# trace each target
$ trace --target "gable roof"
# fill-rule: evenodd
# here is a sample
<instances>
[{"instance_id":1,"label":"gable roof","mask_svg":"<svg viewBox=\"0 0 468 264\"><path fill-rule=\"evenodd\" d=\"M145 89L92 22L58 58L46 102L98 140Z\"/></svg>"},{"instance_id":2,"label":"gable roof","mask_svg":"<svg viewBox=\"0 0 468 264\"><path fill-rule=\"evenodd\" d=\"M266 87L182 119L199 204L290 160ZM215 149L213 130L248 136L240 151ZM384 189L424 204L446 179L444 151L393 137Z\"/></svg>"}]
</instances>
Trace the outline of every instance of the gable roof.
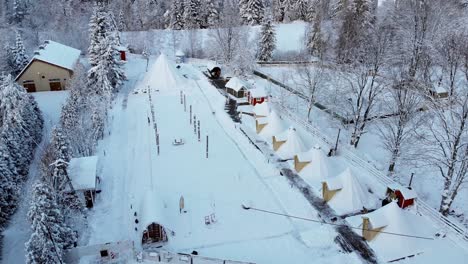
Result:
<instances>
[{"instance_id":1,"label":"gable roof","mask_svg":"<svg viewBox=\"0 0 468 264\"><path fill-rule=\"evenodd\" d=\"M87 190L96 188L96 177L98 158L97 156L90 156L88 157L74 158L70 160L67 170L72 182L72 184L75 190Z\"/></svg>"},{"instance_id":2,"label":"gable roof","mask_svg":"<svg viewBox=\"0 0 468 264\"><path fill-rule=\"evenodd\" d=\"M80 50L64 45L54 41L46 40L35 53L31 60L15 79L18 80L34 61L40 61L68 70L73 71L74 67L80 56L81 52Z\"/></svg>"},{"instance_id":3,"label":"gable roof","mask_svg":"<svg viewBox=\"0 0 468 264\"><path fill-rule=\"evenodd\" d=\"M241 90L242 89L246 90L248 86L246 82L237 77L233 77L226 83L225 87L228 88L235 90L237 92Z\"/></svg>"}]
</instances>

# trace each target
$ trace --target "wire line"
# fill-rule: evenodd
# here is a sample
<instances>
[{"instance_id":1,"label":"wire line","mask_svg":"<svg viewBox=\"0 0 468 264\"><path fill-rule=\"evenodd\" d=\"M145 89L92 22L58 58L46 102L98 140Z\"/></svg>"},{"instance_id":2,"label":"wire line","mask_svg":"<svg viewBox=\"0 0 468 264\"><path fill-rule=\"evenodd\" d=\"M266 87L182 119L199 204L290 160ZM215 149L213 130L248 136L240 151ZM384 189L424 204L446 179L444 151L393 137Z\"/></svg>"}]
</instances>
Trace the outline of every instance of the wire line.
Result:
<instances>
[{"instance_id":1,"label":"wire line","mask_svg":"<svg viewBox=\"0 0 468 264\"><path fill-rule=\"evenodd\" d=\"M331 223L319 220L315 220L313 219L295 216L276 212L271 211L257 208L250 207L243 205L242 204L242 208L246 210L252 210L270 214L288 217L292 218L306 221L319 223L329 225L343 227L347 227L353 229L363 230L363 228L350 226L348 225ZM421 239L428 240L434 240L434 238L411 235L404 234L391 232L381 231L367 229L364 231L374 232L391 235L405 237Z\"/></svg>"}]
</instances>

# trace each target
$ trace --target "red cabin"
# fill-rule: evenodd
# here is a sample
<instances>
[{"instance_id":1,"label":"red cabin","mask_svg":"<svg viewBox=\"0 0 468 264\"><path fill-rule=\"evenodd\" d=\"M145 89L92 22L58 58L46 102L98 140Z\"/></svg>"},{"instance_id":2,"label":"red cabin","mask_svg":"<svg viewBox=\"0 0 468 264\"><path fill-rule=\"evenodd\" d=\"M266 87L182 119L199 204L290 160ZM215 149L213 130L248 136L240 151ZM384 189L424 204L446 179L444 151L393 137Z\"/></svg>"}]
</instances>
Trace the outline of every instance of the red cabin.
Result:
<instances>
[{"instance_id":1,"label":"red cabin","mask_svg":"<svg viewBox=\"0 0 468 264\"><path fill-rule=\"evenodd\" d=\"M268 101L268 97L264 89L262 88L256 88L254 89L250 89L248 93L248 100L251 105L255 106L256 104L260 104L264 102Z\"/></svg>"},{"instance_id":2,"label":"red cabin","mask_svg":"<svg viewBox=\"0 0 468 264\"><path fill-rule=\"evenodd\" d=\"M403 187L397 184L392 184L387 187L387 191L386 193L387 197L393 199L397 199L399 207L404 208L405 208L414 204L415 200L417 197L417 195L415 191L407 187Z\"/></svg>"},{"instance_id":3,"label":"red cabin","mask_svg":"<svg viewBox=\"0 0 468 264\"><path fill-rule=\"evenodd\" d=\"M122 46L118 46L117 49L119 51L120 55L120 60L125 61L126 61L126 56L127 48L126 48Z\"/></svg>"}]
</instances>

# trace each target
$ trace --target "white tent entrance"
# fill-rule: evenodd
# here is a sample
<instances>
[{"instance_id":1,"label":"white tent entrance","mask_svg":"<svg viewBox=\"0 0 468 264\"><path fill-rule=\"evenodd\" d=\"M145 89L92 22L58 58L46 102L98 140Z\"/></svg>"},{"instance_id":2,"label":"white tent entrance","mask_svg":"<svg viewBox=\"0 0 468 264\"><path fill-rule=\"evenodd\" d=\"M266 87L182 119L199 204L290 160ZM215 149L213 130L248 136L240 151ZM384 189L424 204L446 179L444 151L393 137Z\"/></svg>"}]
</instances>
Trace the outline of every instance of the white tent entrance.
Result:
<instances>
[{"instance_id":1,"label":"white tent entrance","mask_svg":"<svg viewBox=\"0 0 468 264\"><path fill-rule=\"evenodd\" d=\"M167 242L167 237L165 229L159 224L154 222L147 226L146 230L143 231L142 240L142 244L147 244L163 242Z\"/></svg>"}]
</instances>

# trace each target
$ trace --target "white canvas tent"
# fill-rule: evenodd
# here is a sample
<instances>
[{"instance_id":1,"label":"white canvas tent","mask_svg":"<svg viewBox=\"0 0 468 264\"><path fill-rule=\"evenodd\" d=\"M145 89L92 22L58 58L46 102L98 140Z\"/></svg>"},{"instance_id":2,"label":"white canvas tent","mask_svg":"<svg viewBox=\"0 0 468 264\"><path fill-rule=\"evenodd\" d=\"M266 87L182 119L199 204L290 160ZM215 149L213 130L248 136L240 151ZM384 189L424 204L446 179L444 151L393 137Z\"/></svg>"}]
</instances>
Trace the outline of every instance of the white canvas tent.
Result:
<instances>
[{"instance_id":1,"label":"white canvas tent","mask_svg":"<svg viewBox=\"0 0 468 264\"><path fill-rule=\"evenodd\" d=\"M286 129L286 127L285 123L276 112L275 110L272 110L270 114L267 118L267 124L264 128L259 134L261 136L269 142L271 143L272 137L274 135L276 135L282 132Z\"/></svg>"},{"instance_id":2,"label":"white canvas tent","mask_svg":"<svg viewBox=\"0 0 468 264\"><path fill-rule=\"evenodd\" d=\"M368 214L349 217L346 220L353 226L362 228L366 217L369 221L369 229L374 231L368 234L374 237L369 242L370 245L382 259L383 261L387 262L417 254L424 253L425 248L432 247L428 244L434 241L382 233L380 231L411 236L430 237L437 232L435 227L425 218L415 214L408 210L402 209L398 206L396 202L391 202L385 206ZM361 231L355 231L361 235L365 234Z\"/></svg>"},{"instance_id":3,"label":"white canvas tent","mask_svg":"<svg viewBox=\"0 0 468 264\"><path fill-rule=\"evenodd\" d=\"M151 67L144 81L145 85L150 87L150 89L155 90L174 90L178 87L185 82L183 78L178 71L173 61L169 60L165 54L161 54ZM161 78L162 75L165 78Z\"/></svg>"},{"instance_id":4,"label":"white canvas tent","mask_svg":"<svg viewBox=\"0 0 468 264\"><path fill-rule=\"evenodd\" d=\"M377 199L369 193L366 186L360 182L358 178L353 174L349 168L348 168L337 176L324 181L329 191L337 191L328 203L338 214L347 214L361 211L364 207L368 209L375 207L377 204Z\"/></svg>"},{"instance_id":5,"label":"white canvas tent","mask_svg":"<svg viewBox=\"0 0 468 264\"><path fill-rule=\"evenodd\" d=\"M288 130L276 136L275 137L276 141L285 141L277 150L276 152L279 157L283 159L293 159L296 154L303 152L306 148L306 146L294 127L290 127Z\"/></svg>"},{"instance_id":6,"label":"white canvas tent","mask_svg":"<svg viewBox=\"0 0 468 264\"><path fill-rule=\"evenodd\" d=\"M306 182L313 186L320 186L322 181L327 180L330 176L330 171L328 163L327 157L322 149L313 148L307 153L302 153L301 156L302 159L309 158L311 162L302 169L299 174Z\"/></svg>"}]
</instances>

